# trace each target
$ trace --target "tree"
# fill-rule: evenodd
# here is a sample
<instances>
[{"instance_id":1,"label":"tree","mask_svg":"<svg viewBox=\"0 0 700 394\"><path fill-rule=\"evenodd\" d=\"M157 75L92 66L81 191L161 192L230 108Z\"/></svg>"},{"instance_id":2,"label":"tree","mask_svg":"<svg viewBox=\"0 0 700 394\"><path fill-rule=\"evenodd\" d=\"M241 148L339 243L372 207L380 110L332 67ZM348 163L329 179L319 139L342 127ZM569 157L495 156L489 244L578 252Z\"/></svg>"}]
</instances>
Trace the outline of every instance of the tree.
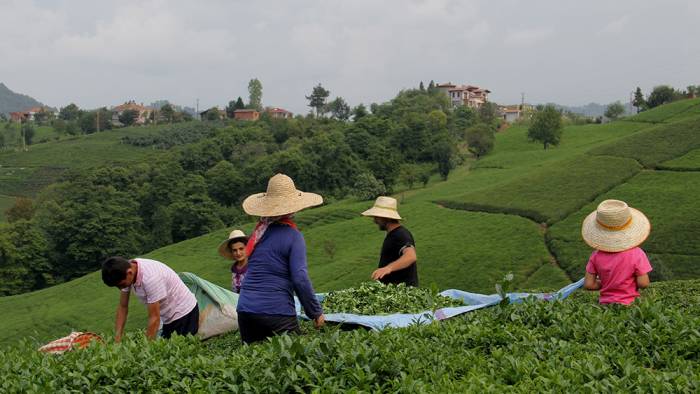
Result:
<instances>
[{"instance_id":1,"label":"tree","mask_svg":"<svg viewBox=\"0 0 700 394\"><path fill-rule=\"evenodd\" d=\"M78 120L80 117L82 112L76 104L72 103L60 109L59 114L59 119L63 120L68 121Z\"/></svg>"},{"instance_id":2,"label":"tree","mask_svg":"<svg viewBox=\"0 0 700 394\"><path fill-rule=\"evenodd\" d=\"M339 120L344 121L348 120L350 116L350 108L349 106L342 97L338 97L329 103L328 104L328 109L332 117Z\"/></svg>"},{"instance_id":3,"label":"tree","mask_svg":"<svg viewBox=\"0 0 700 394\"><path fill-rule=\"evenodd\" d=\"M235 104L234 107L235 110L240 109L245 109L245 105L241 97L239 96L237 99Z\"/></svg>"},{"instance_id":4,"label":"tree","mask_svg":"<svg viewBox=\"0 0 700 394\"><path fill-rule=\"evenodd\" d=\"M459 106L453 110L454 122L454 126L456 134L463 135L462 133L468 128L476 124L477 120L477 114L472 108L465 106Z\"/></svg>"},{"instance_id":5,"label":"tree","mask_svg":"<svg viewBox=\"0 0 700 394\"><path fill-rule=\"evenodd\" d=\"M215 107L213 107L206 111L206 120L212 121L221 119L221 115L219 109Z\"/></svg>"},{"instance_id":6,"label":"tree","mask_svg":"<svg viewBox=\"0 0 700 394\"><path fill-rule=\"evenodd\" d=\"M433 80L431 80L428 86L427 91L429 93L433 93L437 91L438 90Z\"/></svg>"},{"instance_id":7,"label":"tree","mask_svg":"<svg viewBox=\"0 0 700 394\"><path fill-rule=\"evenodd\" d=\"M466 132L466 138L468 146L468 150L475 156L477 160L492 150L494 146L495 138L493 129L485 124L479 124L470 128Z\"/></svg>"},{"instance_id":8,"label":"tree","mask_svg":"<svg viewBox=\"0 0 700 394\"><path fill-rule=\"evenodd\" d=\"M612 120L618 119L621 115L623 115L625 111L625 107L618 101L609 105L608 106L604 114L606 117Z\"/></svg>"},{"instance_id":9,"label":"tree","mask_svg":"<svg viewBox=\"0 0 700 394\"><path fill-rule=\"evenodd\" d=\"M656 86L652 91L647 100L648 107L652 108L668 103L672 102L675 98L676 94L675 90L671 86L665 85Z\"/></svg>"},{"instance_id":10,"label":"tree","mask_svg":"<svg viewBox=\"0 0 700 394\"><path fill-rule=\"evenodd\" d=\"M542 110L537 112L534 116L531 126L529 127L527 136L530 141L534 141L542 143L546 151L548 145L552 145L557 146L560 142L562 134L562 126L561 113L552 105L547 105Z\"/></svg>"},{"instance_id":11,"label":"tree","mask_svg":"<svg viewBox=\"0 0 700 394\"><path fill-rule=\"evenodd\" d=\"M305 96L309 102L308 106L315 109L317 118L325 113L326 101L330 94L330 91L326 90L320 83L314 87L310 96Z\"/></svg>"},{"instance_id":12,"label":"tree","mask_svg":"<svg viewBox=\"0 0 700 394\"><path fill-rule=\"evenodd\" d=\"M356 178L353 189L354 189L354 195L362 200L372 200L381 195L386 194L386 190L385 185L371 174L366 172L358 175Z\"/></svg>"},{"instance_id":13,"label":"tree","mask_svg":"<svg viewBox=\"0 0 700 394\"><path fill-rule=\"evenodd\" d=\"M8 222L11 223L21 220L31 220L33 216L35 211L35 207L32 202L31 198L21 197L16 197L14 205L5 211L5 216Z\"/></svg>"},{"instance_id":14,"label":"tree","mask_svg":"<svg viewBox=\"0 0 700 394\"><path fill-rule=\"evenodd\" d=\"M423 81L420 81L419 88L420 91L425 91L425 87L424 86Z\"/></svg>"},{"instance_id":15,"label":"tree","mask_svg":"<svg viewBox=\"0 0 700 394\"><path fill-rule=\"evenodd\" d=\"M222 160L205 173L206 182L209 195L216 201L223 205L230 206L236 203L241 196L241 190L245 181L236 166L226 160Z\"/></svg>"},{"instance_id":16,"label":"tree","mask_svg":"<svg viewBox=\"0 0 700 394\"><path fill-rule=\"evenodd\" d=\"M353 121L357 121L363 117L368 115L368 113L367 108L362 104L357 105L352 111L353 117Z\"/></svg>"},{"instance_id":17,"label":"tree","mask_svg":"<svg viewBox=\"0 0 700 394\"><path fill-rule=\"evenodd\" d=\"M400 174L400 178L401 182L408 186L409 191L413 186L419 179L420 166L416 164L408 163L401 166Z\"/></svg>"},{"instance_id":18,"label":"tree","mask_svg":"<svg viewBox=\"0 0 700 394\"><path fill-rule=\"evenodd\" d=\"M235 107L236 103L236 101L234 100L230 100L225 110L227 118L234 118L234 113L236 109Z\"/></svg>"},{"instance_id":19,"label":"tree","mask_svg":"<svg viewBox=\"0 0 700 394\"><path fill-rule=\"evenodd\" d=\"M35 130L32 124L28 123L24 123L22 126L22 134L24 138L24 141L26 145L31 145L34 137L35 135Z\"/></svg>"},{"instance_id":20,"label":"tree","mask_svg":"<svg viewBox=\"0 0 700 394\"><path fill-rule=\"evenodd\" d=\"M491 102L485 102L479 107L478 112L479 117L480 121L487 124L492 125L498 116L498 108L496 104Z\"/></svg>"},{"instance_id":21,"label":"tree","mask_svg":"<svg viewBox=\"0 0 700 394\"><path fill-rule=\"evenodd\" d=\"M261 82L256 78L250 80L248 85L249 97L249 102L248 107L255 110L260 111L262 110L262 90L263 88Z\"/></svg>"},{"instance_id":22,"label":"tree","mask_svg":"<svg viewBox=\"0 0 700 394\"><path fill-rule=\"evenodd\" d=\"M637 87L634 96L633 106L636 107L637 113L639 113L643 110L645 109L646 105L647 105L641 90L640 87Z\"/></svg>"},{"instance_id":23,"label":"tree","mask_svg":"<svg viewBox=\"0 0 700 394\"><path fill-rule=\"evenodd\" d=\"M122 112L119 116L119 121L126 126L130 126L134 124L139 115L139 111L132 109L127 109Z\"/></svg>"},{"instance_id":24,"label":"tree","mask_svg":"<svg viewBox=\"0 0 700 394\"><path fill-rule=\"evenodd\" d=\"M443 180L447 180L450 171L455 168L455 163L454 159L457 152L456 144L446 132L437 137L437 141L432 145L432 159L437 165L439 173Z\"/></svg>"},{"instance_id":25,"label":"tree","mask_svg":"<svg viewBox=\"0 0 700 394\"><path fill-rule=\"evenodd\" d=\"M160 112L161 110L161 115L164 120L169 123L172 123L175 117L175 113L174 109L171 104L167 103L161 107Z\"/></svg>"},{"instance_id":26,"label":"tree","mask_svg":"<svg viewBox=\"0 0 700 394\"><path fill-rule=\"evenodd\" d=\"M4 133L0 132L0 149L2 149L4 148L6 143L5 138L5 137Z\"/></svg>"}]
</instances>

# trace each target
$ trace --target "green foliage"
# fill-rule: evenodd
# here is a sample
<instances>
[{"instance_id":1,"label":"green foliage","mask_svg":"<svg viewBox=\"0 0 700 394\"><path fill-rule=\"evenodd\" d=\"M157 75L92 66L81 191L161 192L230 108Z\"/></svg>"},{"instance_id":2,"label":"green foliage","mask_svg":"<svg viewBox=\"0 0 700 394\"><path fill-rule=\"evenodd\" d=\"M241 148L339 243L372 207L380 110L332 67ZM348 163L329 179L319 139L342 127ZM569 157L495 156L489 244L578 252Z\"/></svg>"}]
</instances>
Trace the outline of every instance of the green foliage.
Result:
<instances>
[{"instance_id":1,"label":"green foliage","mask_svg":"<svg viewBox=\"0 0 700 394\"><path fill-rule=\"evenodd\" d=\"M329 292L323 300L322 305L325 313L350 313L364 315L378 315L400 313L415 313L447 307L460 306L464 305L462 301L443 296L426 288L409 287L404 284L385 284L375 281L362 283L358 287Z\"/></svg>"},{"instance_id":2,"label":"green foliage","mask_svg":"<svg viewBox=\"0 0 700 394\"><path fill-rule=\"evenodd\" d=\"M363 117L368 115L368 112L365 106L362 103L357 106L353 108L352 112L353 120L357 121Z\"/></svg>"},{"instance_id":3,"label":"green foliage","mask_svg":"<svg viewBox=\"0 0 700 394\"><path fill-rule=\"evenodd\" d=\"M195 122L186 123L171 125L164 128L160 128L157 132L139 136L128 134L121 138L122 143L140 147L152 147L156 149L169 149L175 146L190 144L214 135L216 127L208 123Z\"/></svg>"},{"instance_id":4,"label":"green foliage","mask_svg":"<svg viewBox=\"0 0 700 394\"><path fill-rule=\"evenodd\" d=\"M672 170L679 171L700 171L700 149L695 149L680 157L664 162L661 164L657 165L657 168L662 169Z\"/></svg>"},{"instance_id":5,"label":"green foliage","mask_svg":"<svg viewBox=\"0 0 700 394\"><path fill-rule=\"evenodd\" d=\"M455 162L458 151L457 152L456 142L452 139L450 135L444 132L434 137L432 148L432 159L437 165L438 172L443 180L447 180L450 171L455 168L456 164Z\"/></svg>"},{"instance_id":6,"label":"green foliage","mask_svg":"<svg viewBox=\"0 0 700 394\"><path fill-rule=\"evenodd\" d=\"M166 122L171 123L175 120L175 111L171 104L167 103L160 108L160 115Z\"/></svg>"},{"instance_id":7,"label":"green foliage","mask_svg":"<svg viewBox=\"0 0 700 394\"><path fill-rule=\"evenodd\" d=\"M248 85L249 97L248 108L254 109L258 111L262 111L262 88L263 90L262 83L256 78L250 80Z\"/></svg>"},{"instance_id":8,"label":"green foliage","mask_svg":"<svg viewBox=\"0 0 700 394\"><path fill-rule=\"evenodd\" d=\"M646 101L649 108L654 108L664 104L666 104L681 98L683 96L672 87L667 85L655 86Z\"/></svg>"},{"instance_id":9,"label":"green foliage","mask_svg":"<svg viewBox=\"0 0 700 394\"><path fill-rule=\"evenodd\" d=\"M119 121L126 126L130 126L134 124L137 119L139 115L139 112L133 109L128 109L124 111L119 115Z\"/></svg>"},{"instance_id":10,"label":"green foliage","mask_svg":"<svg viewBox=\"0 0 700 394\"><path fill-rule=\"evenodd\" d=\"M31 145L36 131L34 127L31 123L24 123L22 126L22 134L26 145Z\"/></svg>"},{"instance_id":11,"label":"green foliage","mask_svg":"<svg viewBox=\"0 0 700 394\"><path fill-rule=\"evenodd\" d=\"M661 124L638 133L629 136L618 142L614 143L591 150L591 154L633 158L648 168L653 168L662 162L682 155L693 149L700 148L700 116L665 124Z\"/></svg>"},{"instance_id":12,"label":"green foliage","mask_svg":"<svg viewBox=\"0 0 700 394\"><path fill-rule=\"evenodd\" d=\"M441 202L442 204L453 208L520 215L542 223L553 223L566 217L597 196L631 177L639 171L640 167L634 160L615 157L588 157L584 156L562 162L557 165L531 172L527 175L493 187L469 193L461 197Z\"/></svg>"},{"instance_id":13,"label":"green foliage","mask_svg":"<svg viewBox=\"0 0 700 394\"><path fill-rule=\"evenodd\" d=\"M0 351L0 358L13 361L0 365L0 387L7 392L53 392L62 391L90 392L108 389L117 392L193 391L197 392L619 392L634 390L661 392L696 392L700 389L697 354L699 314L696 301L700 294L700 285L694 281L656 284L644 292L642 300L629 307L602 307L596 304L592 295L581 293L561 302L527 302L521 305L491 308L433 324L375 332L359 330L345 332L330 328L318 332L306 329L307 335L293 336L283 335L252 346L241 345L239 335L235 334L203 342L193 338L178 338L147 342L142 335L131 335L121 344L107 343L55 357L37 352L35 343L25 341Z\"/></svg>"},{"instance_id":14,"label":"green foliage","mask_svg":"<svg viewBox=\"0 0 700 394\"><path fill-rule=\"evenodd\" d=\"M213 167L207 170L205 177L209 194L212 198L221 204L229 206L235 204L240 197L240 190L244 183L243 174L231 163L223 159Z\"/></svg>"},{"instance_id":15,"label":"green foliage","mask_svg":"<svg viewBox=\"0 0 700 394\"><path fill-rule=\"evenodd\" d=\"M349 106L342 97L338 97L326 105L327 109L330 113L332 118L337 119L342 121L346 121L350 118L351 110Z\"/></svg>"},{"instance_id":16,"label":"green foliage","mask_svg":"<svg viewBox=\"0 0 700 394\"><path fill-rule=\"evenodd\" d=\"M110 129L112 116L111 111L104 108L93 111L82 112L78 122L78 124L83 133L88 134L94 133L98 131L104 131Z\"/></svg>"},{"instance_id":17,"label":"green foliage","mask_svg":"<svg viewBox=\"0 0 700 394\"><path fill-rule=\"evenodd\" d=\"M330 96L330 91L326 90L320 83L313 88L311 95L305 97L309 102L308 106L316 110L316 117L321 116L325 113L326 109L326 99Z\"/></svg>"},{"instance_id":18,"label":"green foliage","mask_svg":"<svg viewBox=\"0 0 700 394\"><path fill-rule=\"evenodd\" d=\"M606 110L604 115L608 118L612 120L616 120L617 119L624 114L625 110L625 107L618 101L616 102L611 104L607 106Z\"/></svg>"},{"instance_id":19,"label":"green foliage","mask_svg":"<svg viewBox=\"0 0 700 394\"><path fill-rule=\"evenodd\" d=\"M66 121L74 121L78 120L81 116L82 112L76 104L72 103L60 109L59 114L59 119Z\"/></svg>"},{"instance_id":20,"label":"green foliage","mask_svg":"<svg viewBox=\"0 0 700 394\"><path fill-rule=\"evenodd\" d=\"M672 122L688 116L695 116L700 115L700 99L690 99L686 100L681 100L645 111L625 119L630 121L655 123L668 122Z\"/></svg>"},{"instance_id":21,"label":"green foliage","mask_svg":"<svg viewBox=\"0 0 700 394\"><path fill-rule=\"evenodd\" d=\"M13 205L8 209L4 213L6 220L11 223L21 220L31 220L34 215L36 208L33 203L31 199L24 197L17 197Z\"/></svg>"},{"instance_id":22,"label":"green foliage","mask_svg":"<svg viewBox=\"0 0 700 394\"><path fill-rule=\"evenodd\" d=\"M535 113L531 124L528 130L528 139L531 141L539 142L543 144L545 151L549 145L557 146L560 142L562 134L562 127L561 114L553 105L547 105L544 109Z\"/></svg>"},{"instance_id":23,"label":"green foliage","mask_svg":"<svg viewBox=\"0 0 700 394\"><path fill-rule=\"evenodd\" d=\"M386 195L386 189L385 185L371 174L366 172L358 175L353 188L352 194L362 200L372 200L381 195Z\"/></svg>"},{"instance_id":24,"label":"green foliage","mask_svg":"<svg viewBox=\"0 0 700 394\"><path fill-rule=\"evenodd\" d=\"M633 106L637 109L637 113L639 113L643 110L646 109L647 104L640 87L637 87L635 92L634 95Z\"/></svg>"},{"instance_id":25,"label":"green foliage","mask_svg":"<svg viewBox=\"0 0 700 394\"><path fill-rule=\"evenodd\" d=\"M492 128L491 128L485 124L479 124L466 130L466 139L469 151L475 156L477 160L482 156L488 154L493 149L495 141L495 134Z\"/></svg>"}]
</instances>

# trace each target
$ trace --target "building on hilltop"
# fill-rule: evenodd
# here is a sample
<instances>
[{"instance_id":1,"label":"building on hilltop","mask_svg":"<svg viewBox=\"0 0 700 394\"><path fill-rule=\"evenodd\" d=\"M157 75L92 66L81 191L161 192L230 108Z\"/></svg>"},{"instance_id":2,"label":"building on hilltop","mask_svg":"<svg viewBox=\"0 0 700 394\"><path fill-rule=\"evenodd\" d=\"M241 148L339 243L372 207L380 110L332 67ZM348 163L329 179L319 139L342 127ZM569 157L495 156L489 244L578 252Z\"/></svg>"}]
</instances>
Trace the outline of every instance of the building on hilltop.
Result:
<instances>
[{"instance_id":1,"label":"building on hilltop","mask_svg":"<svg viewBox=\"0 0 700 394\"><path fill-rule=\"evenodd\" d=\"M507 123L513 123L523 118L530 117L535 108L528 104L520 104L518 105L514 105L500 106L498 107L500 117Z\"/></svg>"},{"instance_id":2,"label":"building on hilltop","mask_svg":"<svg viewBox=\"0 0 700 394\"><path fill-rule=\"evenodd\" d=\"M267 108L266 111L269 115L270 117L280 119L289 119L293 117L293 113L289 111L285 110L281 108L273 107L275 108Z\"/></svg>"},{"instance_id":3,"label":"building on hilltop","mask_svg":"<svg viewBox=\"0 0 700 394\"><path fill-rule=\"evenodd\" d=\"M488 101L488 94L492 92L487 89L471 85L457 85L450 83L438 84L436 87L450 98L453 106L466 106L472 108L477 109L487 101Z\"/></svg>"},{"instance_id":4,"label":"building on hilltop","mask_svg":"<svg viewBox=\"0 0 700 394\"><path fill-rule=\"evenodd\" d=\"M57 115L54 110L48 107L36 106L23 111L11 112L10 117L11 121L15 122L26 121L34 121L37 114L43 112L49 113L54 117Z\"/></svg>"},{"instance_id":5,"label":"building on hilltop","mask_svg":"<svg viewBox=\"0 0 700 394\"><path fill-rule=\"evenodd\" d=\"M257 111L253 109L238 109L234 111L234 119L239 120L252 121L256 121L260 118L260 113Z\"/></svg>"},{"instance_id":6,"label":"building on hilltop","mask_svg":"<svg viewBox=\"0 0 700 394\"><path fill-rule=\"evenodd\" d=\"M132 110L138 113L138 114L134 122L135 125L141 125L146 124L148 120L151 116L153 109L142 104L138 104L133 100L131 100L112 108L113 114L113 123L116 118L117 123L119 118L124 112L128 110Z\"/></svg>"}]
</instances>

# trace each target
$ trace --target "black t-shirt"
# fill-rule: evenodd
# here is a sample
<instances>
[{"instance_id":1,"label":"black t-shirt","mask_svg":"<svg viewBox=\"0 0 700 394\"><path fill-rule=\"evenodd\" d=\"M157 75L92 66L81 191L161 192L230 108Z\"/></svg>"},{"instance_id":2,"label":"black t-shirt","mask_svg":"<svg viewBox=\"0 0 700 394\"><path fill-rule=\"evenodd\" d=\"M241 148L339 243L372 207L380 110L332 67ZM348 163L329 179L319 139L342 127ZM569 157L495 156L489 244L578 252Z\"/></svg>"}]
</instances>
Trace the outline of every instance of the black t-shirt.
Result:
<instances>
[{"instance_id":1,"label":"black t-shirt","mask_svg":"<svg viewBox=\"0 0 700 394\"><path fill-rule=\"evenodd\" d=\"M395 261L401 257L402 253L406 247L415 247L415 243L411 234L405 227L401 226L389 232L384 240L382 248L378 267L381 268ZM410 286L418 286L417 262L401 270L395 271L383 277L380 281L386 284L391 283L396 284L401 283L405 283Z\"/></svg>"}]
</instances>

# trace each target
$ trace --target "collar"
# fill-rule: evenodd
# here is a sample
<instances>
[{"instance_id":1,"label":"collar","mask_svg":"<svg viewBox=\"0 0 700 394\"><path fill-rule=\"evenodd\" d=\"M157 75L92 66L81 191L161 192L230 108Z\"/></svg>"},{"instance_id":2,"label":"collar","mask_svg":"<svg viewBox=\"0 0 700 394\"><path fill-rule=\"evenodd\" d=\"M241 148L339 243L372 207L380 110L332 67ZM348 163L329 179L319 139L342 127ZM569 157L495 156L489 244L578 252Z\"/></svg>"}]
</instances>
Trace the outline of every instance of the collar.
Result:
<instances>
[{"instance_id":1,"label":"collar","mask_svg":"<svg viewBox=\"0 0 700 394\"><path fill-rule=\"evenodd\" d=\"M135 264L136 264L137 268L137 272L136 279L132 285L132 286L137 287L141 287L142 285L142 277L143 275L141 270L139 266L138 265L138 261L134 259L134 260L130 261Z\"/></svg>"}]
</instances>

